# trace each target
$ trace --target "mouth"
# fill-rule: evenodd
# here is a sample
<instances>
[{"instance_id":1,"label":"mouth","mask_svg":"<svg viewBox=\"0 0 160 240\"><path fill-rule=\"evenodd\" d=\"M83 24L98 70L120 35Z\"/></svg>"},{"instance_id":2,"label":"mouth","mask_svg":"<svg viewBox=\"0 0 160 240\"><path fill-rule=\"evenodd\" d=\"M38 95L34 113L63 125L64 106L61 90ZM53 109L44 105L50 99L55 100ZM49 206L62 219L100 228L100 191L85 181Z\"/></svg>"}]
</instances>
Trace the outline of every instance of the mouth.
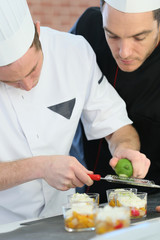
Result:
<instances>
[{"instance_id":1,"label":"mouth","mask_svg":"<svg viewBox=\"0 0 160 240\"><path fill-rule=\"evenodd\" d=\"M133 64L133 60L128 60L120 59L120 62L123 62L121 63L125 65L129 65Z\"/></svg>"}]
</instances>

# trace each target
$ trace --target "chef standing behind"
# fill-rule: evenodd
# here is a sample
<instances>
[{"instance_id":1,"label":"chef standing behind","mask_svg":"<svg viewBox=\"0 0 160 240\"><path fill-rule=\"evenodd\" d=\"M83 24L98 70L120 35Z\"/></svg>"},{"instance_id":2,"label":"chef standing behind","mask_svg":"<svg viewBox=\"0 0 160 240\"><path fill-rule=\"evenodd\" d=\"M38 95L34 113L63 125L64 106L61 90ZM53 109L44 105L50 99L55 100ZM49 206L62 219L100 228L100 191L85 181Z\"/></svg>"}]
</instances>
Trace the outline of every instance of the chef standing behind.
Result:
<instances>
[{"instance_id":1,"label":"chef standing behind","mask_svg":"<svg viewBox=\"0 0 160 240\"><path fill-rule=\"evenodd\" d=\"M147 179L151 179L160 185L160 163L159 159L160 117L159 104L160 106L160 67L160 0L100 0L100 4L101 8L96 7L88 8L79 18L71 30L72 33L84 36L93 48L95 52L98 64L101 70L106 77L109 83L113 85L118 93L126 103L128 115L133 120L133 125L138 132L141 143L140 151L146 154L151 161L151 166L146 176ZM79 124L71 151L73 156L77 157L78 147L78 139L84 139L84 154L88 168L93 170L103 176L115 173L112 169L106 167L106 163L111 157L110 151L105 140L101 139L89 141L81 133L81 129ZM101 203L106 202L106 189L115 187L119 188L124 186L117 184L113 184L101 181L89 188L89 192L99 192L101 196ZM139 191L146 191L150 196L159 191L152 188L137 187ZM142 176L134 172L133 176L141 178ZM114 163L110 162L110 166L115 167ZM81 154L83 152L81 147Z\"/></svg>"},{"instance_id":2,"label":"chef standing behind","mask_svg":"<svg viewBox=\"0 0 160 240\"><path fill-rule=\"evenodd\" d=\"M96 63L95 55L88 43L82 37L56 31L46 27L40 27L40 22L33 23L26 0L9 0L0 2L0 118L0 190L0 224L14 221L61 214L61 205L66 202L68 194L73 193L75 187L81 187L85 184L89 186L94 182L89 178L88 173L92 173L79 163L77 159L68 155L78 123L81 116L87 139L98 139L106 136L113 157L112 161L117 162L120 158L125 157L131 160L136 173L146 175L151 161L144 155L139 152L140 145L137 133L131 125L132 123L127 115L125 103L111 86L101 72ZM134 166L139 162L138 169Z\"/></svg>"}]
</instances>

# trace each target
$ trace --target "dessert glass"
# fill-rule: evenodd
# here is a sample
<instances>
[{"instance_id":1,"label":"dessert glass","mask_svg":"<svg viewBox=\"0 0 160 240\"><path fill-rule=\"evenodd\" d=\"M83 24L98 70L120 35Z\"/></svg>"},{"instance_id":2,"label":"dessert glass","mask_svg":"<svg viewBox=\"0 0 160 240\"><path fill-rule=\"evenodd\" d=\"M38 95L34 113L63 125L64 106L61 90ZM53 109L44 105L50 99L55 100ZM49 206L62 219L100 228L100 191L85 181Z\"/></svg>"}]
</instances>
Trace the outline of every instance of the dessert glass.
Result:
<instances>
[{"instance_id":1,"label":"dessert glass","mask_svg":"<svg viewBox=\"0 0 160 240\"><path fill-rule=\"evenodd\" d=\"M128 207L112 207L107 204L105 207L97 209L97 212L95 216L95 226L96 234L102 234L113 231L119 229L127 227L131 226L130 225L130 211Z\"/></svg>"},{"instance_id":2,"label":"dessert glass","mask_svg":"<svg viewBox=\"0 0 160 240\"><path fill-rule=\"evenodd\" d=\"M108 193L108 197L109 205L113 207L116 206L120 207L121 206L125 206L130 208L130 218L132 219L146 217L147 213L147 193L145 192L137 192L137 193L134 191L114 191L109 194Z\"/></svg>"},{"instance_id":3,"label":"dessert glass","mask_svg":"<svg viewBox=\"0 0 160 240\"><path fill-rule=\"evenodd\" d=\"M62 208L63 212L65 229L69 232L80 231L88 231L95 230L95 219L94 215L96 211L97 206L98 205L92 202L72 202L74 203L69 203L63 206Z\"/></svg>"},{"instance_id":4,"label":"dessert glass","mask_svg":"<svg viewBox=\"0 0 160 240\"><path fill-rule=\"evenodd\" d=\"M116 200L117 206L126 206L130 208L130 215L131 219L146 217L147 213L147 193L145 192L137 192L137 194L133 194L127 195L124 193L120 194L122 193L117 194Z\"/></svg>"}]
</instances>

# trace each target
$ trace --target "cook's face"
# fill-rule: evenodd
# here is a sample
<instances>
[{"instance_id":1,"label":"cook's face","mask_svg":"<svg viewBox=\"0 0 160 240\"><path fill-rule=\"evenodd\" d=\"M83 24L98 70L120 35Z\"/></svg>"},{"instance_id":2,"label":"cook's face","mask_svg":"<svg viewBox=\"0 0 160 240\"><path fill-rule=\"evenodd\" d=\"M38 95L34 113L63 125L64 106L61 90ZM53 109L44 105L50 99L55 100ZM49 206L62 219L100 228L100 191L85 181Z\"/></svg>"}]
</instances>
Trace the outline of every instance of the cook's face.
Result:
<instances>
[{"instance_id":1,"label":"cook's face","mask_svg":"<svg viewBox=\"0 0 160 240\"><path fill-rule=\"evenodd\" d=\"M30 90L37 85L39 78L42 66L43 60L43 55L41 50L36 50L35 46L34 46L29 49L25 55L15 62L7 66L1 67L0 68L0 81L12 86L18 88L28 91Z\"/></svg>"},{"instance_id":2,"label":"cook's face","mask_svg":"<svg viewBox=\"0 0 160 240\"><path fill-rule=\"evenodd\" d=\"M156 20L154 20L152 12L140 13L125 13L118 11L110 6L106 3L105 3L102 11L103 23L106 39L111 50L112 54L116 61L118 66L122 71L131 72L139 68L147 58L153 51L157 45L160 39L160 29Z\"/></svg>"}]
</instances>

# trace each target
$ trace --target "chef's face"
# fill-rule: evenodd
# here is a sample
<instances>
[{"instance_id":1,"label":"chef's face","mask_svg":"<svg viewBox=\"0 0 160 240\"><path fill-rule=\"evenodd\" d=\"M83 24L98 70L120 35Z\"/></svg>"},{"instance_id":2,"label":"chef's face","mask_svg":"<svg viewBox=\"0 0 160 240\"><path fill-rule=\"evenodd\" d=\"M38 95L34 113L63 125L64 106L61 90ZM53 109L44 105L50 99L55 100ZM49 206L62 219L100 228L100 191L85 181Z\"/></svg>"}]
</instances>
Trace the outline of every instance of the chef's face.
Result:
<instances>
[{"instance_id":1,"label":"chef's face","mask_svg":"<svg viewBox=\"0 0 160 240\"><path fill-rule=\"evenodd\" d=\"M30 90L37 85L39 78L42 66L43 60L43 56L42 51L41 49L37 50L34 44L26 53L26 54L19 59L15 62L6 66L2 67L0 67L0 81L12 86L16 88L19 88L28 91Z\"/></svg>"},{"instance_id":2,"label":"chef's face","mask_svg":"<svg viewBox=\"0 0 160 240\"><path fill-rule=\"evenodd\" d=\"M160 26L158 26L158 22L154 19L152 12L138 13L125 13L118 11L110 6L106 3L105 3L102 10L103 24L104 29L107 42L111 50L112 54L116 61L118 66L122 71L131 72L139 68L148 57L153 51L159 42L160 40Z\"/></svg>"}]
</instances>

